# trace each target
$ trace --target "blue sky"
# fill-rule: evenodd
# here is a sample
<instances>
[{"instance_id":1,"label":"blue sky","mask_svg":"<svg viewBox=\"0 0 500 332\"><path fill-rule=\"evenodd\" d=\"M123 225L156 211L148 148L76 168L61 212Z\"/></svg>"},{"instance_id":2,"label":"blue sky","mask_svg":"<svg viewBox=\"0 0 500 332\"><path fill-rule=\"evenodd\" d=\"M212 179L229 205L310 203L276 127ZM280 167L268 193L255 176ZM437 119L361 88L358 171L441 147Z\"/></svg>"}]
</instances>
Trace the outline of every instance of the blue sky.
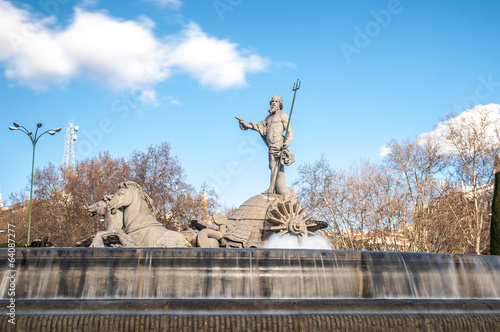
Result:
<instances>
[{"instance_id":1,"label":"blue sky","mask_svg":"<svg viewBox=\"0 0 500 332\"><path fill-rule=\"evenodd\" d=\"M431 131L444 115L461 112L477 104L500 103L500 1L272 1L250 0L190 1L185 0L85 1L50 0L30 2L0 0L0 118L4 129L0 130L4 151L0 171L0 185L5 204L10 192L23 189L28 183L31 161L31 148L28 138L7 128L14 120L33 130L39 121L45 128L64 127L60 133L42 138L37 145L36 167L62 162L66 126L71 118L80 128L75 146L76 158L81 160L108 149L114 157L128 156L135 149L144 150L150 145L168 141L185 170L189 181L198 188L205 182L213 186L227 205L238 206L248 198L266 189L269 181L267 151L257 132L240 131L234 116L241 116L248 122L261 120L266 116L271 96L277 94L284 97L284 111L289 114L293 83L299 78L303 83L297 95L291 124L295 139L290 147L297 161L286 169L287 183L291 187L299 166L325 156L335 168L344 168L360 158L381 162L380 149L393 138L400 140Z\"/></svg>"}]
</instances>

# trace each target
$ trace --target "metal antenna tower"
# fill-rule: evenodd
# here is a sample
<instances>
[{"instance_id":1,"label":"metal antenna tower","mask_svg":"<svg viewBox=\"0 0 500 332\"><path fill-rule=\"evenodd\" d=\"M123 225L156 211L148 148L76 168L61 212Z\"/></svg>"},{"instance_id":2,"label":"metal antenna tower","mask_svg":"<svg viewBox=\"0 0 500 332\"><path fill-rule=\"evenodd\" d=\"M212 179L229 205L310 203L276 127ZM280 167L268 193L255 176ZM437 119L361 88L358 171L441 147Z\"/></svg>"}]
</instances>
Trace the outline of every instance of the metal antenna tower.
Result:
<instances>
[{"instance_id":1,"label":"metal antenna tower","mask_svg":"<svg viewBox=\"0 0 500 332\"><path fill-rule=\"evenodd\" d=\"M72 169L75 165L74 144L74 142L78 136L74 133L78 131L78 125L74 125L74 120L70 120L67 128L66 133L64 152L63 160L62 165L66 167L71 167Z\"/></svg>"}]
</instances>

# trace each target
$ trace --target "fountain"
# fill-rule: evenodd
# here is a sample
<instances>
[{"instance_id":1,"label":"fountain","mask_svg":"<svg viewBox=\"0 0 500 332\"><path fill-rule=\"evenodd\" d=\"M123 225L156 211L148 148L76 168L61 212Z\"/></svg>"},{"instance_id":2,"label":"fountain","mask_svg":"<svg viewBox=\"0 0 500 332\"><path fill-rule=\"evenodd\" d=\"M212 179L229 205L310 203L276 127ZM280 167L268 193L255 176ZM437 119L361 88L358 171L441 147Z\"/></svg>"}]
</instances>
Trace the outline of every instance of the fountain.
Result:
<instances>
[{"instance_id":1,"label":"fountain","mask_svg":"<svg viewBox=\"0 0 500 332\"><path fill-rule=\"evenodd\" d=\"M0 257L5 263L0 286L0 305L6 312L0 319L0 331L289 331L400 331L495 331L500 325L500 256L490 256L333 250L327 249L271 249L264 246L273 246L275 236L292 239L299 243L320 242L316 231L327 225L323 222L316 220L296 201L297 195L285 185L283 166L294 160L287 148L291 131L279 109L282 98L274 96L271 102L270 115L259 124L248 124L238 117L242 129L252 129L259 132L269 147L271 174L271 184L268 190L249 199L228 218L213 214L213 226L194 220L189 231L181 232L168 231L156 221L152 200L137 184L129 181L120 184L117 192L88 207L88 213L105 216L105 231L97 233L90 248L29 248L15 249L15 263L11 263L13 248L0 249ZM285 137L276 150L273 116L280 116Z\"/></svg>"},{"instance_id":2,"label":"fountain","mask_svg":"<svg viewBox=\"0 0 500 332\"><path fill-rule=\"evenodd\" d=\"M10 331L16 327L21 330L110 330L201 330L305 330L379 330L403 329L407 331L435 330L444 329L493 331L500 323L500 258L495 256L296 249L162 248L18 248L15 287L16 326L8 323L9 316L4 314L0 322L0 331ZM9 271L5 270L0 285L3 309L8 305ZM8 259L5 248L0 253L1 259Z\"/></svg>"}]
</instances>

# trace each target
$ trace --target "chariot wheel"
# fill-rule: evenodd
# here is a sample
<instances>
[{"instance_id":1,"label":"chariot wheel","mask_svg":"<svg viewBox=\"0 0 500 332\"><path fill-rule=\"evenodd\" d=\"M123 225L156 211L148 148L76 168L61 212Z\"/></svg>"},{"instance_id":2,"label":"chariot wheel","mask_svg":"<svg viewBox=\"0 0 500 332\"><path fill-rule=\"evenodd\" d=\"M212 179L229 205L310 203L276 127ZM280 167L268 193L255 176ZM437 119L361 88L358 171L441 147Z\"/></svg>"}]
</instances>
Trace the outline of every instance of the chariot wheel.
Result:
<instances>
[{"instance_id":1,"label":"chariot wheel","mask_svg":"<svg viewBox=\"0 0 500 332\"><path fill-rule=\"evenodd\" d=\"M284 201L286 202L278 202L270 206L268 210L266 219L269 224L265 229L274 232L279 236L297 236L301 240L307 238L308 234L312 234L314 233L308 229L317 226L313 219L313 214L306 215L308 208L300 208L300 203L298 202Z\"/></svg>"}]
</instances>

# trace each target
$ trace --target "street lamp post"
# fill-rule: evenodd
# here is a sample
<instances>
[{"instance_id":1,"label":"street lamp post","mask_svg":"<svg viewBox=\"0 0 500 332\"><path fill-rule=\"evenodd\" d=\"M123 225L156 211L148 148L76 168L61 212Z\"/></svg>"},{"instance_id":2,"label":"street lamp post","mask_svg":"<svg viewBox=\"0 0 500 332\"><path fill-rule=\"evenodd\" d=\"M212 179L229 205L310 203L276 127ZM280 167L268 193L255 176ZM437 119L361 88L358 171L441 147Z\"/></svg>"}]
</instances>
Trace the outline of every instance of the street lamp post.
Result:
<instances>
[{"instance_id":1,"label":"street lamp post","mask_svg":"<svg viewBox=\"0 0 500 332\"><path fill-rule=\"evenodd\" d=\"M33 180L34 178L34 168L35 152L36 144L40 138L42 136L47 133L53 135L61 130L61 128L50 129L38 135L38 130L42 127L42 123L37 123L37 127L34 135L30 130L28 130L23 126L16 122L13 123L14 126L9 126L9 130L19 130L25 134L29 137L32 143L32 161L31 182L30 195L29 216L28 227L27 244L29 247L30 242L31 214L32 210Z\"/></svg>"}]
</instances>

